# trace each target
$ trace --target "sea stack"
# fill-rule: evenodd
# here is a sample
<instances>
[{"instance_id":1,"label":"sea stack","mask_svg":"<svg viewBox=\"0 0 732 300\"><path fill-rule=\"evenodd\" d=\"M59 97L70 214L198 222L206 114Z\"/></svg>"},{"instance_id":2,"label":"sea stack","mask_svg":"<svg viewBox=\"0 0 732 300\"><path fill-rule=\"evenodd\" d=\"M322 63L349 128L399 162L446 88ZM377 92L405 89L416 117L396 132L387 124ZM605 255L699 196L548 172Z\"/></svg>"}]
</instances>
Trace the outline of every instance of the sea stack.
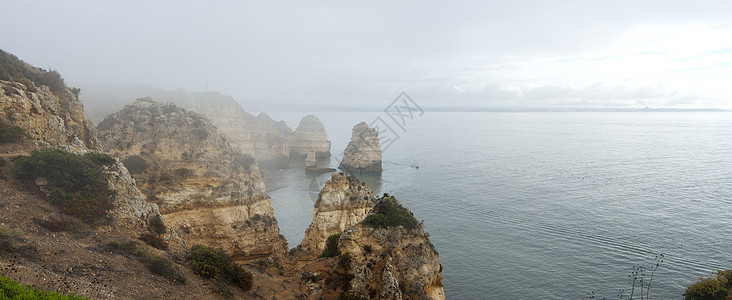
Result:
<instances>
[{"instance_id":1,"label":"sea stack","mask_svg":"<svg viewBox=\"0 0 732 300\"><path fill-rule=\"evenodd\" d=\"M325 129L318 117L314 115L307 115L302 118L300 123L291 136L288 137L289 155L291 157L304 157L310 152L314 152L317 158L330 157L330 152L331 142L327 138Z\"/></svg>"},{"instance_id":2,"label":"sea stack","mask_svg":"<svg viewBox=\"0 0 732 300\"><path fill-rule=\"evenodd\" d=\"M409 210L399 204L394 197L385 194L375 205L364 221L345 230L340 236L338 250L342 253L348 253L351 258L350 265L351 271L354 276L350 283L349 292L356 296L383 299L422 299L445 300L443 279L441 273L443 268L439 261L439 255L421 224L416 221Z\"/></svg>"},{"instance_id":3,"label":"sea stack","mask_svg":"<svg viewBox=\"0 0 732 300\"><path fill-rule=\"evenodd\" d=\"M318 257L325 248L327 238L332 235L340 233L363 220L376 203L376 199L373 193L367 186L351 176L347 176L340 172L331 174L331 179L327 181L320 193L314 207L312 223L305 232L305 236L300 247L303 254L300 259L313 259Z\"/></svg>"},{"instance_id":4,"label":"sea stack","mask_svg":"<svg viewBox=\"0 0 732 300\"><path fill-rule=\"evenodd\" d=\"M378 131L374 128L369 128L366 122L361 122L353 127L351 140L347 146L345 151L339 168L351 172L360 174L365 172L372 173L380 173L382 170L382 151L379 145L379 138Z\"/></svg>"}]
</instances>

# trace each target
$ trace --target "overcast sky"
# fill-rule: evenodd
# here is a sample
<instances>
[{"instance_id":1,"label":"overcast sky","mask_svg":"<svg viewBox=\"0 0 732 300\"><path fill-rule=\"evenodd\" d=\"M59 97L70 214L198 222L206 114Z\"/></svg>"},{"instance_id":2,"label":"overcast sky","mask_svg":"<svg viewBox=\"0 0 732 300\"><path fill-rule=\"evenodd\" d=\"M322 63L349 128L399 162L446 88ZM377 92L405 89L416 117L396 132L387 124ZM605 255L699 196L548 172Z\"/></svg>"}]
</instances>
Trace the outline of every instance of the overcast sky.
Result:
<instances>
[{"instance_id":1,"label":"overcast sky","mask_svg":"<svg viewBox=\"0 0 732 300\"><path fill-rule=\"evenodd\" d=\"M65 1L1 0L0 47L37 66L59 70L68 83L95 83L112 84L143 83L168 89L182 88L191 91L219 91L242 101L268 101L368 107L386 105L403 90L423 106L552 107L623 107L732 108L732 1L435 1L231 1Z\"/></svg>"}]
</instances>

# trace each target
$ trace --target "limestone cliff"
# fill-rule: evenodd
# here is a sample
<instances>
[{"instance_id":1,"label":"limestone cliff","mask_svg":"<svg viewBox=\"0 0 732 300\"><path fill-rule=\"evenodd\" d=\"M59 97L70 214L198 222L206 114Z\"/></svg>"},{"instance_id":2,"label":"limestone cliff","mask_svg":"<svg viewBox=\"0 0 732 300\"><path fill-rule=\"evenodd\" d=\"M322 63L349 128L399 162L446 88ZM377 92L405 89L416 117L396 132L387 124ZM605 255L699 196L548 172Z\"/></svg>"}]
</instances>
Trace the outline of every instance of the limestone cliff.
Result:
<instances>
[{"instance_id":1,"label":"limestone cliff","mask_svg":"<svg viewBox=\"0 0 732 300\"><path fill-rule=\"evenodd\" d=\"M68 88L61 90L53 91L47 86L28 81L25 85L19 82L0 80L0 116L12 124L23 128L25 133L36 145L46 147L52 146L69 150L76 149L97 149L99 145L95 135L94 127L84 119L84 110L82 104Z\"/></svg>"},{"instance_id":2,"label":"limestone cliff","mask_svg":"<svg viewBox=\"0 0 732 300\"><path fill-rule=\"evenodd\" d=\"M341 162L339 166L340 169L352 172L382 172L382 151L379 144L379 136L376 129L368 127L367 123L361 122L353 127L351 139L346 148Z\"/></svg>"},{"instance_id":3,"label":"limestone cliff","mask_svg":"<svg viewBox=\"0 0 732 300\"><path fill-rule=\"evenodd\" d=\"M314 207L312 223L307 229L300 247L303 255L300 259L313 259L319 256L325 248L326 241L329 236L340 233L363 220L374 205L376 200L372 191L354 177L338 172L332 174L319 194Z\"/></svg>"},{"instance_id":4,"label":"limestone cliff","mask_svg":"<svg viewBox=\"0 0 732 300\"><path fill-rule=\"evenodd\" d=\"M190 93L178 96L169 100L188 110L194 111L204 115L210 120L229 141L233 150L254 156L259 161L288 159L288 150L285 140L286 136L290 134L291 130L284 122L277 122L265 115L255 117L248 113L232 98L219 93L208 92L210 93Z\"/></svg>"},{"instance_id":5,"label":"limestone cliff","mask_svg":"<svg viewBox=\"0 0 732 300\"><path fill-rule=\"evenodd\" d=\"M203 244L225 250L238 260L248 260L283 253L287 249L286 242L280 235L270 199L266 196L263 178L253 158L232 150L226 139L204 116L181 108L171 103L159 103L148 98L137 100L120 111L109 116L98 125L99 137L104 147L130 165L136 172L135 177L140 188L149 200L158 204L166 224L188 245Z\"/></svg>"},{"instance_id":6,"label":"limestone cliff","mask_svg":"<svg viewBox=\"0 0 732 300\"><path fill-rule=\"evenodd\" d=\"M327 140L326 132L324 127L316 115L305 115L302 119L295 131L288 138L288 142L290 157L306 157L309 152L315 153L316 158L323 157L330 157L330 152L331 142Z\"/></svg>"},{"instance_id":7,"label":"limestone cliff","mask_svg":"<svg viewBox=\"0 0 732 300\"><path fill-rule=\"evenodd\" d=\"M348 253L352 257L350 265L351 271L354 276L350 283L350 292L355 295L371 298L388 299L445 299L441 272L442 267L438 259L439 255L419 223L412 230L401 226L380 227L376 228L362 224L358 224L349 228L340 236L339 249L341 253ZM377 204L376 208L384 201L393 201L392 197L383 197Z\"/></svg>"},{"instance_id":8,"label":"limestone cliff","mask_svg":"<svg viewBox=\"0 0 732 300\"><path fill-rule=\"evenodd\" d=\"M25 138L18 146L6 145L9 155L27 155L33 150L49 147L60 149L82 155L88 151L97 151L101 149L94 127L84 118L84 108L77 96L78 90L68 89L59 74L54 71L49 72L32 66L20 60L15 56L0 50L0 78L9 80L0 80L0 118L22 129ZM116 192L113 203L114 207L111 213L114 224L137 227L146 225L149 218L159 214L157 205L146 202L144 197L137 188L124 165L117 161L113 164L104 166L102 172L108 182L109 187Z\"/></svg>"}]
</instances>

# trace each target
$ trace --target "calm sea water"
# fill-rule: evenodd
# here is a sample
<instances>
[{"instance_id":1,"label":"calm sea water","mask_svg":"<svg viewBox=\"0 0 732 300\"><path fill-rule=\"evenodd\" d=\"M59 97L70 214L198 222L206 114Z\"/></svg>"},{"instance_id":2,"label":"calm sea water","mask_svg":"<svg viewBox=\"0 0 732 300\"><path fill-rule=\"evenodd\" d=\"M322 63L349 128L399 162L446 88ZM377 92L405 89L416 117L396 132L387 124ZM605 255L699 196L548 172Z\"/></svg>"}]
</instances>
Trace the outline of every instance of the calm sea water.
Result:
<instances>
[{"instance_id":1,"label":"calm sea water","mask_svg":"<svg viewBox=\"0 0 732 300\"><path fill-rule=\"evenodd\" d=\"M427 112L424 116L409 122L397 141L384 153L384 171L381 177L360 176L378 193L388 192L413 211L418 220L423 220L440 255L447 299L586 299L588 292L617 299L618 289L631 290L629 276L633 266L654 265L656 254L665 253L665 259L654 276L651 299L681 299L686 285L721 268L732 268L732 113L445 113ZM299 244L312 217L312 206L328 175L308 176L294 160L289 167L265 169L266 182L281 230L293 247ZM317 113L326 127L334 154L341 153L350 138L351 127L358 121L372 121L380 113ZM273 118L286 120L291 127L296 127L303 113L271 113ZM336 155L329 161L319 162L324 166L338 164Z\"/></svg>"}]
</instances>

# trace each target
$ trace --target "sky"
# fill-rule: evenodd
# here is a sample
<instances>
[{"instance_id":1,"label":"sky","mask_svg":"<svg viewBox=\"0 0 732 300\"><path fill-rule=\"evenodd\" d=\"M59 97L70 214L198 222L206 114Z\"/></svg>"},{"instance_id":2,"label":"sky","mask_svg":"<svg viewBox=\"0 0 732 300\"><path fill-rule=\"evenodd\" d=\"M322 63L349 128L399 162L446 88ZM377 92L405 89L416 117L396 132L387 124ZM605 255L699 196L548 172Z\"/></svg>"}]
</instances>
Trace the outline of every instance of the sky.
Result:
<instances>
[{"instance_id":1,"label":"sky","mask_svg":"<svg viewBox=\"0 0 732 300\"><path fill-rule=\"evenodd\" d=\"M58 70L69 84L146 84L167 89L222 92L242 102L273 102L374 108L387 105L403 91L423 107L554 108L582 107L601 108L732 108L732 1L418 1L253 1L235 0L181 1L70 1L0 0L0 48L36 66Z\"/></svg>"}]
</instances>

